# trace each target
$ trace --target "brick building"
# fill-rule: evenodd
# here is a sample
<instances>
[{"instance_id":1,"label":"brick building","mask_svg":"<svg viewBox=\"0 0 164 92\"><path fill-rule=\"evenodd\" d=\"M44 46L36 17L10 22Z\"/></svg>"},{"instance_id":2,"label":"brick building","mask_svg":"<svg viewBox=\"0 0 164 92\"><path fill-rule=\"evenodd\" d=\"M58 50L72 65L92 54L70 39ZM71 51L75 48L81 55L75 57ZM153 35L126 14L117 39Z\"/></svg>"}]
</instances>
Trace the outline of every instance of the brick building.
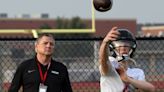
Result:
<instances>
[{"instance_id":1,"label":"brick building","mask_svg":"<svg viewBox=\"0 0 164 92\"><path fill-rule=\"evenodd\" d=\"M56 28L56 20L54 19L13 19L7 18L4 18L0 19L0 30L7 29L40 29L42 26L47 25L51 28L54 29ZM96 28L96 32L91 34L95 37L104 37L107 32L114 26L118 26L120 28L126 28L133 32L132 33L136 34L136 30L137 26L136 21L135 19L96 19L95 22ZM27 34L19 33L21 34L16 33L18 34L2 33L4 34L0 34L0 37L3 38L8 37L6 38L23 37L29 38L33 37L31 33ZM88 28L91 28L92 27L91 20L87 19L83 19L84 23L86 24Z\"/></svg>"}]
</instances>

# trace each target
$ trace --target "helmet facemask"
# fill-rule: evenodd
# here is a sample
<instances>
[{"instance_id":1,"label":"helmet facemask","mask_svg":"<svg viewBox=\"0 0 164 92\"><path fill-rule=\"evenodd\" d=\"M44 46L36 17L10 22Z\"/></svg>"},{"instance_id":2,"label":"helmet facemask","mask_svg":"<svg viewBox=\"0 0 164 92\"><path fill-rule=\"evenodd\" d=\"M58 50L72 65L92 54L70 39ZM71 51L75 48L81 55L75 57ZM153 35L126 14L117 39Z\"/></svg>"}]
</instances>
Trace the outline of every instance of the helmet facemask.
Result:
<instances>
[{"instance_id":1,"label":"helmet facemask","mask_svg":"<svg viewBox=\"0 0 164 92\"><path fill-rule=\"evenodd\" d=\"M115 53L115 56L116 58L119 62L125 60L123 61L127 61L130 57L131 59L131 56L136 46L134 42L130 41L123 41L119 40L121 41L113 41L110 46L113 48L113 53ZM122 51L119 49L124 48L125 50L125 47L127 51Z\"/></svg>"},{"instance_id":2,"label":"helmet facemask","mask_svg":"<svg viewBox=\"0 0 164 92\"><path fill-rule=\"evenodd\" d=\"M131 58L132 58L134 50L135 52L136 46L136 41L132 34L127 30L125 29L119 29L118 31L120 32L120 36L117 40L113 41L109 44L110 51L112 55L113 56L119 61L117 62L123 61L127 61ZM121 48L123 47L127 49L127 48L130 50L123 52L125 51L121 52L119 51L121 50L117 48Z\"/></svg>"}]
</instances>

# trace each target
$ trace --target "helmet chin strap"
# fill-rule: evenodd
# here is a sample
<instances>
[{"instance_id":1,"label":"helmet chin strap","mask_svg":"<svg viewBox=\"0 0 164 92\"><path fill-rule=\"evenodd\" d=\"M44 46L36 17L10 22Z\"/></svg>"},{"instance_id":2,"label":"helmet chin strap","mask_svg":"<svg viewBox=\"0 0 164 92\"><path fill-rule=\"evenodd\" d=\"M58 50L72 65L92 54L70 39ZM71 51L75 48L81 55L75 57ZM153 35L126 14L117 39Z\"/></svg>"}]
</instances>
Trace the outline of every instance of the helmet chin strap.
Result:
<instances>
[{"instance_id":1,"label":"helmet chin strap","mask_svg":"<svg viewBox=\"0 0 164 92\"><path fill-rule=\"evenodd\" d=\"M130 53L120 55L119 52L118 53L115 49L114 51L116 54L116 58L118 61L119 62L124 61L128 61L130 58L130 54L131 54L133 50L132 49L128 52Z\"/></svg>"}]
</instances>

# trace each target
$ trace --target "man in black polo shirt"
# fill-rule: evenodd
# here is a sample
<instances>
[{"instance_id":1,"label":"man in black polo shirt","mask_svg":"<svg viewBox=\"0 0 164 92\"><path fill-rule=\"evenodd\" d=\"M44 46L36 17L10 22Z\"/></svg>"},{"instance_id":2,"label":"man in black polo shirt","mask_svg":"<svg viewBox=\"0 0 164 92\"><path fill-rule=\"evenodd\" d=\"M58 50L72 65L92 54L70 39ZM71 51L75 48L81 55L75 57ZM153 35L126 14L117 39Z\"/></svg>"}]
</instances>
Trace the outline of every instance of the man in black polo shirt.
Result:
<instances>
[{"instance_id":1,"label":"man in black polo shirt","mask_svg":"<svg viewBox=\"0 0 164 92\"><path fill-rule=\"evenodd\" d=\"M55 42L52 35L48 34L43 34L39 36L35 43L35 47L36 55L34 58L27 60L21 63L18 67L15 74L10 87L9 90L9 92L18 92L21 86L22 86L23 92L72 92L72 88L71 87L67 69L66 66L61 63L57 62L52 59L53 50L54 48Z\"/></svg>"}]
</instances>

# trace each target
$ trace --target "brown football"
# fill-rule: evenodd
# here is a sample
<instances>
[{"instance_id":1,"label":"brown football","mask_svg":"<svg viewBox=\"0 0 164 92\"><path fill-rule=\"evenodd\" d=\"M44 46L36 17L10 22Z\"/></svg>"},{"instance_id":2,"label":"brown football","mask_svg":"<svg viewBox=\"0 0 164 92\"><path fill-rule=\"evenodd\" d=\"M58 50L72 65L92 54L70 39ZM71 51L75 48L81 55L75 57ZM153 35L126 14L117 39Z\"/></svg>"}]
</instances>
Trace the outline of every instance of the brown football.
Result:
<instances>
[{"instance_id":1,"label":"brown football","mask_svg":"<svg viewBox=\"0 0 164 92\"><path fill-rule=\"evenodd\" d=\"M94 7L97 11L104 12L105 12L111 9L112 7L113 1L111 0L93 0L93 3Z\"/></svg>"}]
</instances>

